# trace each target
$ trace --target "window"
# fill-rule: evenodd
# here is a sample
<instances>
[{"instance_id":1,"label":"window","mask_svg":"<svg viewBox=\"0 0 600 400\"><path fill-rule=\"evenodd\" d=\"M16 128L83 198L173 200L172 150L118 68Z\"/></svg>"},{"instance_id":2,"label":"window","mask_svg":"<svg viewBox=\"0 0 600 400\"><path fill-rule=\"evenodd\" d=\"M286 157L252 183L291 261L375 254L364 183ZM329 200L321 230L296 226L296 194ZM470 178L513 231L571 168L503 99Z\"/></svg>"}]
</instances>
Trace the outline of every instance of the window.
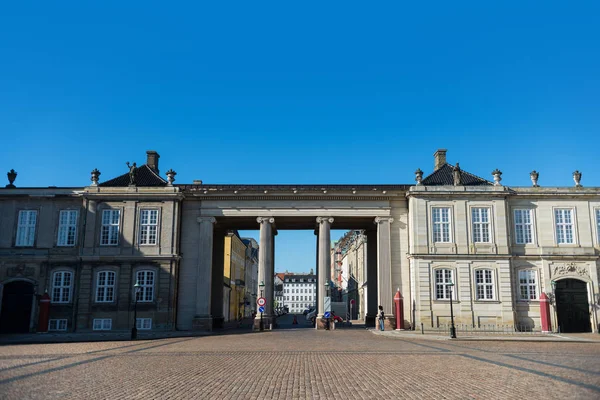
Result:
<instances>
[{"instance_id":1,"label":"window","mask_svg":"<svg viewBox=\"0 0 600 400\"><path fill-rule=\"evenodd\" d=\"M97 273L96 290L96 302L114 302L114 289L116 277L116 273L112 271L101 271Z\"/></svg>"},{"instance_id":2,"label":"window","mask_svg":"<svg viewBox=\"0 0 600 400\"><path fill-rule=\"evenodd\" d=\"M136 328L139 330L151 330L152 326L152 319L150 318L137 318L136 321Z\"/></svg>"},{"instance_id":3,"label":"window","mask_svg":"<svg viewBox=\"0 0 600 400\"><path fill-rule=\"evenodd\" d=\"M101 232L100 245L118 245L119 237L120 214L120 210L103 210L102 217L102 223Z\"/></svg>"},{"instance_id":4,"label":"window","mask_svg":"<svg viewBox=\"0 0 600 400\"><path fill-rule=\"evenodd\" d=\"M18 246L33 246L35 237L35 230L37 218L37 210L20 210L18 216L18 224L15 245Z\"/></svg>"},{"instance_id":5,"label":"window","mask_svg":"<svg viewBox=\"0 0 600 400\"><path fill-rule=\"evenodd\" d=\"M600 243L600 209L597 209L596 212L596 221L597 227L598 243Z\"/></svg>"},{"instance_id":6,"label":"window","mask_svg":"<svg viewBox=\"0 0 600 400\"><path fill-rule=\"evenodd\" d=\"M93 330L111 330L112 328L112 319L94 319L93 322Z\"/></svg>"},{"instance_id":7,"label":"window","mask_svg":"<svg viewBox=\"0 0 600 400\"><path fill-rule=\"evenodd\" d=\"M70 302L71 287L72 279L72 273L68 271L57 271L59 272L54 272L53 277L52 302L55 303L66 303Z\"/></svg>"},{"instance_id":8,"label":"window","mask_svg":"<svg viewBox=\"0 0 600 400\"><path fill-rule=\"evenodd\" d=\"M556 239L558 244L570 244L574 243L573 230L573 209L555 209L555 217Z\"/></svg>"},{"instance_id":9,"label":"window","mask_svg":"<svg viewBox=\"0 0 600 400\"><path fill-rule=\"evenodd\" d=\"M516 244L522 244L533 243L532 230L532 210L528 209L519 209L514 211L515 235Z\"/></svg>"},{"instance_id":10,"label":"window","mask_svg":"<svg viewBox=\"0 0 600 400\"><path fill-rule=\"evenodd\" d=\"M158 210L141 210L140 215L140 245L157 245L158 214Z\"/></svg>"},{"instance_id":11,"label":"window","mask_svg":"<svg viewBox=\"0 0 600 400\"><path fill-rule=\"evenodd\" d=\"M67 329L67 319L50 319L49 321L48 330L51 331L66 331Z\"/></svg>"},{"instance_id":12,"label":"window","mask_svg":"<svg viewBox=\"0 0 600 400\"><path fill-rule=\"evenodd\" d=\"M473 235L473 239L474 243L490 243L490 231L489 212L489 208L473 208L472 211Z\"/></svg>"},{"instance_id":13,"label":"window","mask_svg":"<svg viewBox=\"0 0 600 400\"><path fill-rule=\"evenodd\" d=\"M455 296L452 289L449 285L453 280L453 271L449 269L436 269L435 272L436 299L441 300L449 300L451 293L454 300Z\"/></svg>"},{"instance_id":14,"label":"window","mask_svg":"<svg viewBox=\"0 0 600 400\"><path fill-rule=\"evenodd\" d=\"M440 208L436 207L432 208L433 228L433 242L450 243L450 208Z\"/></svg>"},{"instance_id":15,"label":"window","mask_svg":"<svg viewBox=\"0 0 600 400\"><path fill-rule=\"evenodd\" d=\"M519 270L519 282L520 300L537 300L536 272L533 270Z\"/></svg>"},{"instance_id":16,"label":"window","mask_svg":"<svg viewBox=\"0 0 600 400\"><path fill-rule=\"evenodd\" d=\"M140 290L137 294L137 301L142 302L149 302L153 301L154 285L154 272L147 270L142 270L137 272L136 276L137 280L137 283L141 286Z\"/></svg>"},{"instance_id":17,"label":"window","mask_svg":"<svg viewBox=\"0 0 600 400\"><path fill-rule=\"evenodd\" d=\"M59 214L59 222L57 244L59 246L74 246L76 241L77 224L78 210L61 210Z\"/></svg>"},{"instance_id":18,"label":"window","mask_svg":"<svg viewBox=\"0 0 600 400\"><path fill-rule=\"evenodd\" d=\"M488 269L481 269L475 271L476 290L476 300L494 300L493 279L493 271Z\"/></svg>"}]
</instances>

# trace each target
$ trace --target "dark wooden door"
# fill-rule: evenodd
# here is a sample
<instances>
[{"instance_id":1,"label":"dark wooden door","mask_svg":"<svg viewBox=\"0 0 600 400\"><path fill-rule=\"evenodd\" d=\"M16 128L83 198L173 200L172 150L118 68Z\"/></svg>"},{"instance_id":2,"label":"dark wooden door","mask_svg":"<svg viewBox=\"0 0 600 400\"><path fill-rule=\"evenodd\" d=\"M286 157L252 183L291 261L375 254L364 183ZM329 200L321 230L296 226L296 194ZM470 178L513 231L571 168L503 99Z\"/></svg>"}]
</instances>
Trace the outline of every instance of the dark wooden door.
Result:
<instances>
[{"instance_id":1,"label":"dark wooden door","mask_svg":"<svg viewBox=\"0 0 600 400\"><path fill-rule=\"evenodd\" d=\"M0 311L0 333L25 333L29 332L33 296L34 294L34 288L31 283L24 281L14 281L4 285L2 299L2 307Z\"/></svg>"},{"instance_id":2,"label":"dark wooden door","mask_svg":"<svg viewBox=\"0 0 600 400\"><path fill-rule=\"evenodd\" d=\"M591 332L591 328L588 299L587 286L585 282L574 279L565 279L557 282L555 293L556 297L558 324L561 332Z\"/></svg>"}]
</instances>

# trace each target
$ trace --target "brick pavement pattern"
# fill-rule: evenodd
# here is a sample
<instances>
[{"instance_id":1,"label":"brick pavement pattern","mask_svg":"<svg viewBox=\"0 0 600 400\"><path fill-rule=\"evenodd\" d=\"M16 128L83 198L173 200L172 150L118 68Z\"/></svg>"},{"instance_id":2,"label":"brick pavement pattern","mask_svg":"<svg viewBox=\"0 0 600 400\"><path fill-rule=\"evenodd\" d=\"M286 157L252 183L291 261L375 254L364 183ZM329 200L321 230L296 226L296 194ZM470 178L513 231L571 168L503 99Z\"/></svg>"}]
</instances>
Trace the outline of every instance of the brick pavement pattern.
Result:
<instances>
[{"instance_id":1,"label":"brick pavement pattern","mask_svg":"<svg viewBox=\"0 0 600 400\"><path fill-rule=\"evenodd\" d=\"M316 331L312 329L296 329L249 333L232 331L221 335L136 341L52 344L10 345L0 347L0 398L5 399L274 399L371 399L377 398L438 399L520 399L525 398L566 399L572 398L591 399L600 398L600 343L472 342L440 341L394 338L377 335L363 329L338 329L334 331Z\"/></svg>"}]
</instances>

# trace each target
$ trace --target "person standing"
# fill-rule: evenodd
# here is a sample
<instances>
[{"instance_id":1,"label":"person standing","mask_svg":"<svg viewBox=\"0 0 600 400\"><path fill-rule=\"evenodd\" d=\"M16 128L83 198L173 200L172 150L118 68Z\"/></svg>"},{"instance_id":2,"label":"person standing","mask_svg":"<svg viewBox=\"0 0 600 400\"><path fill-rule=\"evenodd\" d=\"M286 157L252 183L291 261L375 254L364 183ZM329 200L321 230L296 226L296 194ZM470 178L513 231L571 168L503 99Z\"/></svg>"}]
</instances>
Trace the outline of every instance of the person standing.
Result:
<instances>
[{"instance_id":1,"label":"person standing","mask_svg":"<svg viewBox=\"0 0 600 400\"><path fill-rule=\"evenodd\" d=\"M380 304L379 307L379 311L378 315L379 325L381 331L384 331L384 323L385 317L384 313L383 308Z\"/></svg>"}]
</instances>

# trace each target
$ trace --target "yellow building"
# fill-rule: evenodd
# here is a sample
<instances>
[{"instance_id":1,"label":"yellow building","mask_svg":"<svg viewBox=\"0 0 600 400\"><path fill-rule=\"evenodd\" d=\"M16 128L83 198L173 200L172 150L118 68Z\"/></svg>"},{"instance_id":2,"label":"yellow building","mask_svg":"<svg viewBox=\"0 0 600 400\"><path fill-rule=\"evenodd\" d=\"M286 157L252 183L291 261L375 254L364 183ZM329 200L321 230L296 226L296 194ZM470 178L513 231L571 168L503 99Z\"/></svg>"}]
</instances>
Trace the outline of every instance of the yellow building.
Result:
<instances>
[{"instance_id":1,"label":"yellow building","mask_svg":"<svg viewBox=\"0 0 600 400\"><path fill-rule=\"evenodd\" d=\"M245 284L246 250L247 248L238 235L237 231L232 231L227 234L225 238L224 255L224 304L223 308L225 321L231 321L239 319L245 315L244 304L245 300L244 295Z\"/></svg>"}]
</instances>

